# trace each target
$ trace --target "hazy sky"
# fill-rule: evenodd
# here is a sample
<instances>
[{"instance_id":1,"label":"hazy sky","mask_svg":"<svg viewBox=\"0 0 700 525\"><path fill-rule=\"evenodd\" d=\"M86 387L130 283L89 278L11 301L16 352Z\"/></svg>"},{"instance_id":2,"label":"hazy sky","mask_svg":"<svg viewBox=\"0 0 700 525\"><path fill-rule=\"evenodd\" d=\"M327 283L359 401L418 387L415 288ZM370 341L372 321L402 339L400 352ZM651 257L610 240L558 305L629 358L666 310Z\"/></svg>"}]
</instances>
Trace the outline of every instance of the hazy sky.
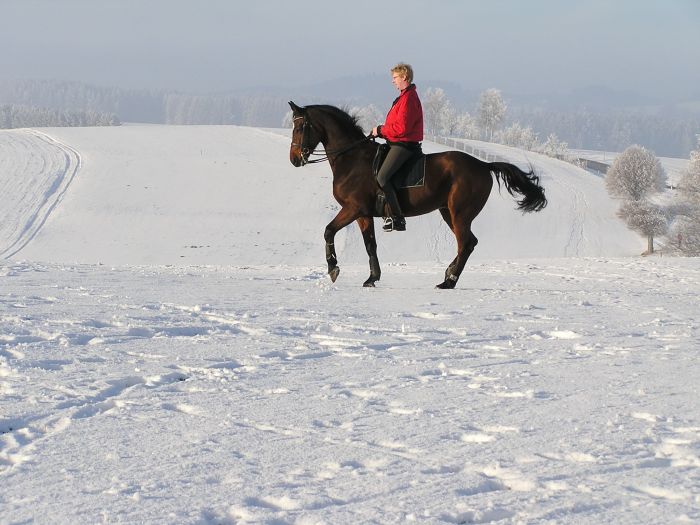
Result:
<instances>
[{"instance_id":1,"label":"hazy sky","mask_svg":"<svg viewBox=\"0 0 700 525\"><path fill-rule=\"evenodd\" d=\"M385 73L390 88L388 69L398 61L410 62L416 70L416 83L421 87L421 79L452 81L469 89L498 88L522 93L567 91L578 86L598 85L675 98L700 97L700 0L323 0L151 0L0 0L0 78L46 78L87 81L95 84L212 92L250 86L271 85L296 87L345 76Z\"/></svg>"}]
</instances>

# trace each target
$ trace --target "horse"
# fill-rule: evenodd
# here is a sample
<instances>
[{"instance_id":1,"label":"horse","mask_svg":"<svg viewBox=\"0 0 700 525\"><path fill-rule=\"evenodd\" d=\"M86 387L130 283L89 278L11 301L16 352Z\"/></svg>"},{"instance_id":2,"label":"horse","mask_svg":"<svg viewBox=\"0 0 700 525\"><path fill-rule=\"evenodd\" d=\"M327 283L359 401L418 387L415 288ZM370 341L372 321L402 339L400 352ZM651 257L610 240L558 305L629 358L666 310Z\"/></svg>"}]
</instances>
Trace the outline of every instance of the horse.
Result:
<instances>
[{"instance_id":1,"label":"horse","mask_svg":"<svg viewBox=\"0 0 700 525\"><path fill-rule=\"evenodd\" d=\"M362 285L373 288L381 276L373 218L379 215L376 209L377 197L381 190L373 174L372 165L379 145L370 137L366 136L357 119L341 109L330 105L312 105L301 107L290 101L292 112L293 127L289 158L295 167L328 160L333 174L333 196L342 208L324 230L326 260L330 279L335 282L340 272L334 241L337 232L357 220L369 258L370 276ZM425 180L423 186L397 190L400 206L406 216L417 216L438 210L457 240L457 255L445 271L444 281L436 286L441 289L453 289L478 241L471 229L471 224L484 207L491 192L494 177L515 198L519 209L525 212L538 212L546 206L545 192L533 170L526 172L514 165L504 162L485 162L459 150L425 155ZM319 144L324 146L326 158L308 160Z\"/></svg>"}]
</instances>

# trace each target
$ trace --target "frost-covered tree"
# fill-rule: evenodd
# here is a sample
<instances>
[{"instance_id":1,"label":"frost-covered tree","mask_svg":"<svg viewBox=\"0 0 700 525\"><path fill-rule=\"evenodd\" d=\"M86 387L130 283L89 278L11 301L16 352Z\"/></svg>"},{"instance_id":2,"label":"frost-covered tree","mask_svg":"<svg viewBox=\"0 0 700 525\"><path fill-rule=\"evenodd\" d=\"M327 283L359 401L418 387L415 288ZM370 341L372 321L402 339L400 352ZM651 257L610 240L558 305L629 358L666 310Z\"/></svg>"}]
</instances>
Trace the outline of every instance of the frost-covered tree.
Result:
<instances>
[{"instance_id":1,"label":"frost-covered tree","mask_svg":"<svg viewBox=\"0 0 700 525\"><path fill-rule=\"evenodd\" d=\"M696 256L700 255L700 135L698 135L698 146L696 150L691 151L688 167L678 183L677 194L674 204L676 216L670 235L671 241L677 243L676 245L681 252L687 255Z\"/></svg>"},{"instance_id":2,"label":"frost-covered tree","mask_svg":"<svg viewBox=\"0 0 700 525\"><path fill-rule=\"evenodd\" d=\"M628 121L620 120L616 120L612 128L610 140L613 147L614 151L619 151L630 146L632 143L632 129L631 125Z\"/></svg>"},{"instance_id":3,"label":"frost-covered tree","mask_svg":"<svg viewBox=\"0 0 700 525\"><path fill-rule=\"evenodd\" d=\"M606 185L610 194L625 201L620 210L620 216L625 219L631 229L647 236L648 244L647 253L654 253L653 237L666 232L667 226L666 218L659 208L648 201L648 197L663 190L666 182L666 175L659 161L652 152L640 146L635 145L629 147L618 156L606 174Z\"/></svg>"},{"instance_id":4,"label":"frost-covered tree","mask_svg":"<svg viewBox=\"0 0 700 525\"><path fill-rule=\"evenodd\" d=\"M485 132L485 138L489 141L493 139L493 135L499 128L504 120L507 107L505 102L502 97L500 90L492 88L481 93L478 105L477 117L480 128Z\"/></svg>"},{"instance_id":5,"label":"frost-covered tree","mask_svg":"<svg viewBox=\"0 0 700 525\"><path fill-rule=\"evenodd\" d=\"M113 126L120 125L120 121L116 115L89 110L83 111L60 110L20 105L0 105L0 128L46 127L93 126Z\"/></svg>"},{"instance_id":6,"label":"frost-covered tree","mask_svg":"<svg viewBox=\"0 0 700 525\"><path fill-rule=\"evenodd\" d=\"M534 132L531 127L523 128L519 122L512 123L512 125L496 134L496 141L503 144L528 150L534 150L537 145L537 136Z\"/></svg>"},{"instance_id":7,"label":"frost-covered tree","mask_svg":"<svg viewBox=\"0 0 700 525\"><path fill-rule=\"evenodd\" d=\"M443 89L437 88L429 87L422 96L422 104L424 116L424 123L427 134L438 135L443 127L443 122L445 114L445 110L449 105L449 101Z\"/></svg>"},{"instance_id":8,"label":"frost-covered tree","mask_svg":"<svg viewBox=\"0 0 700 525\"><path fill-rule=\"evenodd\" d=\"M355 115L358 119L358 123L367 134L373 127L382 122L385 117L374 104L370 104L362 107L355 107L350 110L350 115Z\"/></svg>"},{"instance_id":9,"label":"frost-covered tree","mask_svg":"<svg viewBox=\"0 0 700 525\"><path fill-rule=\"evenodd\" d=\"M668 221L661 207L646 200L641 200L637 201L626 201L621 207L617 214L628 224L629 228L639 233L647 238L648 247L646 253L650 254L654 252L654 238L666 234L668 230Z\"/></svg>"},{"instance_id":10,"label":"frost-covered tree","mask_svg":"<svg viewBox=\"0 0 700 525\"><path fill-rule=\"evenodd\" d=\"M467 112L458 115L457 120L455 134L458 137L469 139L480 139L480 131L476 119L470 114Z\"/></svg>"},{"instance_id":11,"label":"frost-covered tree","mask_svg":"<svg viewBox=\"0 0 700 525\"><path fill-rule=\"evenodd\" d=\"M290 109L289 111L287 111L282 121L282 127L290 129L293 128L293 113Z\"/></svg>"},{"instance_id":12,"label":"frost-covered tree","mask_svg":"<svg viewBox=\"0 0 700 525\"><path fill-rule=\"evenodd\" d=\"M635 145L629 147L617 157L606 174L605 182L609 193L613 196L627 200L638 201L642 200L651 194L663 191L666 183L666 175L659 161L652 152L641 146Z\"/></svg>"},{"instance_id":13,"label":"frost-covered tree","mask_svg":"<svg viewBox=\"0 0 700 525\"><path fill-rule=\"evenodd\" d=\"M552 133L547 138L544 144L541 146L540 151L546 155L555 158L563 159L567 157L568 153L568 144L558 138L556 134Z\"/></svg>"},{"instance_id":14,"label":"frost-covered tree","mask_svg":"<svg viewBox=\"0 0 700 525\"><path fill-rule=\"evenodd\" d=\"M686 209L676 216L669 232L668 238L671 244L682 254L695 257L700 256L700 212L696 209Z\"/></svg>"},{"instance_id":15,"label":"frost-covered tree","mask_svg":"<svg viewBox=\"0 0 700 525\"><path fill-rule=\"evenodd\" d=\"M459 126L460 116L456 110L449 101L442 109L439 120L439 131L441 135L450 136L456 136Z\"/></svg>"}]
</instances>

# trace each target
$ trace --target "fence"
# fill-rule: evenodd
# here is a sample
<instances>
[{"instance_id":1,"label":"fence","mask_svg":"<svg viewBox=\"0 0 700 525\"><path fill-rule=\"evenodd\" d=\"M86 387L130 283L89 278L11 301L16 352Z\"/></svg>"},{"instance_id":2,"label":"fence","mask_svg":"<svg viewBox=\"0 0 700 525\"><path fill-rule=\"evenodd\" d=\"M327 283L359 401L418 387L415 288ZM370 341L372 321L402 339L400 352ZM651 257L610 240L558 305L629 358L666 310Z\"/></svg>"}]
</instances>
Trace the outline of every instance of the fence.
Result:
<instances>
[{"instance_id":1,"label":"fence","mask_svg":"<svg viewBox=\"0 0 700 525\"><path fill-rule=\"evenodd\" d=\"M432 135L425 138L427 138L432 141L467 153L487 162L503 162L507 159L496 154L488 152L472 146L464 142L446 137Z\"/></svg>"},{"instance_id":2,"label":"fence","mask_svg":"<svg viewBox=\"0 0 700 525\"><path fill-rule=\"evenodd\" d=\"M487 162L501 162L508 161L504 157L475 147L462 141L440 136L432 135L425 137L432 141L467 153ZM610 166L609 164L593 160L581 158L561 157L554 157L567 162L572 163L596 174L604 176L607 172Z\"/></svg>"}]
</instances>

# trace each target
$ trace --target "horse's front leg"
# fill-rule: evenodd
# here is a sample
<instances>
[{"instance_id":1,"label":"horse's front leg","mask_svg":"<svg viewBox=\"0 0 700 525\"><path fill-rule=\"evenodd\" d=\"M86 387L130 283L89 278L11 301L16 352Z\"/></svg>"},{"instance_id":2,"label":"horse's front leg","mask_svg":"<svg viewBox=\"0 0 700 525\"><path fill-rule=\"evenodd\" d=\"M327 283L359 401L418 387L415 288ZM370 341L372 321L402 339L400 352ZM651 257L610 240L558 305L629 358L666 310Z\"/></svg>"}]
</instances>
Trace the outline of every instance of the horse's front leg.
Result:
<instances>
[{"instance_id":1,"label":"horse's front leg","mask_svg":"<svg viewBox=\"0 0 700 525\"><path fill-rule=\"evenodd\" d=\"M335 282L340 272L338 265L337 256L334 244L334 239L337 232L355 220L358 216L357 211L346 208L342 208L334 219L327 225L324 232L326 259L328 266L328 273L332 281Z\"/></svg>"},{"instance_id":2,"label":"horse's front leg","mask_svg":"<svg viewBox=\"0 0 700 525\"><path fill-rule=\"evenodd\" d=\"M370 271L370 277L364 282L363 286L368 287L374 287L376 281L380 280L381 275L381 271L377 255L377 244L375 235L374 222L373 217L359 217L357 221L362 233L364 242L369 259Z\"/></svg>"}]
</instances>

